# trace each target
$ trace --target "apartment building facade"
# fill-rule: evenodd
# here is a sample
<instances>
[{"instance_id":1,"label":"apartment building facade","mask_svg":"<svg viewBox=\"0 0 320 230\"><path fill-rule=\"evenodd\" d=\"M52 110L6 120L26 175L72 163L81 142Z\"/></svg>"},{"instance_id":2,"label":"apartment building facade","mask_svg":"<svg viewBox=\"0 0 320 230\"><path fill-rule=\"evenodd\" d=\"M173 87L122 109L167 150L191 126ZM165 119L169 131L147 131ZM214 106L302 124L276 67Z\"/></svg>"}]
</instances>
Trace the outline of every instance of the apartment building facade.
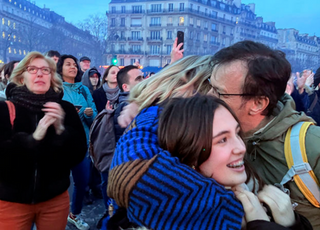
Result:
<instances>
[{"instance_id":1,"label":"apartment building facade","mask_svg":"<svg viewBox=\"0 0 320 230\"><path fill-rule=\"evenodd\" d=\"M235 31L236 24L239 20L241 1L193 0L186 0L182 1L170 0L159 1L155 0L151 1L119 0L112 0L109 5L109 11L107 12L109 37L109 47L107 51L107 62L109 62L116 54L120 65L125 65L132 64L138 59L143 66L150 66L161 67L170 62L170 54L174 40L178 31L184 31L184 39L185 55L200 55L213 54L220 49L234 43ZM238 6L234 3L238 3Z\"/></svg>"},{"instance_id":2,"label":"apartment building facade","mask_svg":"<svg viewBox=\"0 0 320 230\"><path fill-rule=\"evenodd\" d=\"M308 34L299 34L299 31L295 29L278 29L279 39L278 48L282 50L286 53L288 59L293 66L295 66L297 71L300 71L306 68L310 68L316 70L320 65L319 59L320 45L318 37L314 36L308 36Z\"/></svg>"},{"instance_id":3,"label":"apartment building facade","mask_svg":"<svg viewBox=\"0 0 320 230\"><path fill-rule=\"evenodd\" d=\"M59 15L45 7L41 8L29 1L25 0L0 0L0 63L5 63L12 60L21 60L29 52L34 51L45 52L51 49L57 50L61 53L68 53L78 57L85 55L89 56L93 54L92 37L89 33L84 31L65 21L64 17Z\"/></svg>"}]
</instances>

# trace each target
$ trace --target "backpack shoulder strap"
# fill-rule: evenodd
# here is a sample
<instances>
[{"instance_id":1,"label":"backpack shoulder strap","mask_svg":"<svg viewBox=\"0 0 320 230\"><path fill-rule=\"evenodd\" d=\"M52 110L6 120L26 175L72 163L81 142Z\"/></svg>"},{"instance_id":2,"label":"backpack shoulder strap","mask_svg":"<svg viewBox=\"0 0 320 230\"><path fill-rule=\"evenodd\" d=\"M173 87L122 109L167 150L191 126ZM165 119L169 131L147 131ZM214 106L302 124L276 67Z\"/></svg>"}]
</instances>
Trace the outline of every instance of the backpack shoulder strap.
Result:
<instances>
[{"instance_id":1,"label":"backpack shoulder strap","mask_svg":"<svg viewBox=\"0 0 320 230\"><path fill-rule=\"evenodd\" d=\"M84 87L81 85L81 92L87 102L87 93Z\"/></svg>"},{"instance_id":2,"label":"backpack shoulder strap","mask_svg":"<svg viewBox=\"0 0 320 230\"><path fill-rule=\"evenodd\" d=\"M305 145L305 138L307 130L309 126L314 124L311 122L300 122L288 129L285 139L285 144L284 149L286 161L288 166L289 170L286 174L282 180L280 184L285 184L293 178L295 182L299 189L309 202L316 207L320 208L320 185L313 171L308 162Z\"/></svg>"},{"instance_id":3,"label":"backpack shoulder strap","mask_svg":"<svg viewBox=\"0 0 320 230\"><path fill-rule=\"evenodd\" d=\"M10 120L11 126L13 127L14 122L16 115L15 107L13 103L10 101L7 100L5 101L8 107Z\"/></svg>"}]
</instances>

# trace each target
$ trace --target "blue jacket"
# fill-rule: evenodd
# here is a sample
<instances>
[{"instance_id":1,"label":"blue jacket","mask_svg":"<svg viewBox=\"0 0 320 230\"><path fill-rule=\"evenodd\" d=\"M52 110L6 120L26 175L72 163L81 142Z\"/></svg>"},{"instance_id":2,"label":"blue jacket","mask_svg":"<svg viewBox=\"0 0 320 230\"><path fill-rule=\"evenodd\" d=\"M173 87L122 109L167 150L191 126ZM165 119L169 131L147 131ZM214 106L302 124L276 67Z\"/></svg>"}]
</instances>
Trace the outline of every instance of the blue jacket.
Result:
<instances>
[{"instance_id":1,"label":"blue jacket","mask_svg":"<svg viewBox=\"0 0 320 230\"><path fill-rule=\"evenodd\" d=\"M77 106L82 106L78 114L84 127L87 139L87 144L89 144L89 137L90 127L94 119L97 115L97 110L89 89L80 82L73 83L63 82L64 95L62 99L68 101L74 105ZM93 115L91 116L90 117L84 114L84 110L89 107L93 109Z\"/></svg>"},{"instance_id":2,"label":"blue jacket","mask_svg":"<svg viewBox=\"0 0 320 230\"><path fill-rule=\"evenodd\" d=\"M179 162L178 158L172 157L170 153L160 148L157 140L158 119L160 110L158 106L154 106L144 110L138 115L130 126L128 131L122 136L118 142L109 173L108 190L108 196L115 199L118 205L127 209L129 220L135 224L156 230L162 230L183 229L187 230L200 229L222 230L233 229L241 229L241 223L244 212L241 204L235 197L233 192L227 190L213 179L205 177L188 166Z\"/></svg>"}]
</instances>

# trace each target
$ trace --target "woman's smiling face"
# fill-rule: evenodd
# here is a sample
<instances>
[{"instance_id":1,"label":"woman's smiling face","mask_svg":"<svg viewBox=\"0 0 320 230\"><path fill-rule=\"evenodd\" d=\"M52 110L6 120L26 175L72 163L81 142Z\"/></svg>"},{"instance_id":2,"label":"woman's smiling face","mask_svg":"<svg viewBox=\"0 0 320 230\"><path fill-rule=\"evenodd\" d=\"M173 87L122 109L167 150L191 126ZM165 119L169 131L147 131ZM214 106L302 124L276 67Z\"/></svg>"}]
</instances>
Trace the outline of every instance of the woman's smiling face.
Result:
<instances>
[{"instance_id":1,"label":"woman's smiling face","mask_svg":"<svg viewBox=\"0 0 320 230\"><path fill-rule=\"evenodd\" d=\"M222 106L221 106L216 109L214 116L213 124L212 149L209 158L199 166L200 173L207 177L213 178L219 183L224 186L231 187L245 182L247 178L245 170L244 161L244 157L246 150L245 144L240 136L239 137L240 128L239 124L228 110Z\"/></svg>"}]
</instances>

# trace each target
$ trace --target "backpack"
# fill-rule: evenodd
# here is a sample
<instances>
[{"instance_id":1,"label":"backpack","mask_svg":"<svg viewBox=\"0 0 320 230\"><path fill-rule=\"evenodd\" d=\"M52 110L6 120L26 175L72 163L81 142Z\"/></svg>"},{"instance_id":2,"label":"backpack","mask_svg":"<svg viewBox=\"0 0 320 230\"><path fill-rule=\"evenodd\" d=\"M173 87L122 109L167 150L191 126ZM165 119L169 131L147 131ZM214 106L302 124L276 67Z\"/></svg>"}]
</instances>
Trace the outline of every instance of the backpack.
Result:
<instances>
[{"instance_id":1,"label":"backpack","mask_svg":"<svg viewBox=\"0 0 320 230\"><path fill-rule=\"evenodd\" d=\"M109 170L113 156L116 145L115 137L114 118L114 111L109 111L104 108L97 116L94 120L91 126L89 136L89 153L93 162L95 166L99 172L105 172Z\"/></svg>"},{"instance_id":2,"label":"backpack","mask_svg":"<svg viewBox=\"0 0 320 230\"><path fill-rule=\"evenodd\" d=\"M297 186L301 192L312 205L320 209L320 184L310 166L308 162L305 145L305 138L308 127L314 123L310 122L300 122L288 129L285 139L284 151L286 160L289 170L283 178L280 184L283 185L292 180L294 180Z\"/></svg>"}]
</instances>

